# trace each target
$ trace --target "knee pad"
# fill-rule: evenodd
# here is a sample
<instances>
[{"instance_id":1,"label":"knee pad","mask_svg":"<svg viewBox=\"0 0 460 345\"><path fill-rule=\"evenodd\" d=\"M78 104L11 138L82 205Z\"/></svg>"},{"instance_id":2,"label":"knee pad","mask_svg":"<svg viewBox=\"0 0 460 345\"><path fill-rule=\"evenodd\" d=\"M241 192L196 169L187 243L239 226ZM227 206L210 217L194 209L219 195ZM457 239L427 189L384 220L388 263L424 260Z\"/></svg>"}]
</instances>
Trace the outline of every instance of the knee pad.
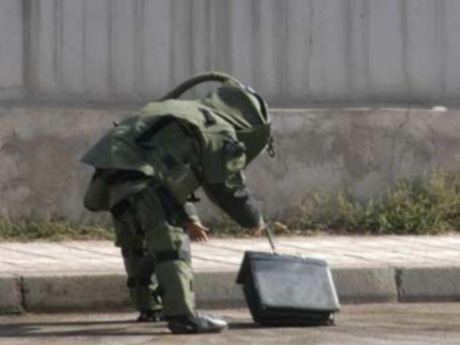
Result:
<instances>
[{"instance_id":1,"label":"knee pad","mask_svg":"<svg viewBox=\"0 0 460 345\"><path fill-rule=\"evenodd\" d=\"M189 264L191 261L191 246L189 237L186 233L182 237L182 242L180 248L176 250L172 250L160 251L155 254L155 259L158 264L162 262L179 260L188 262Z\"/></svg>"}]
</instances>

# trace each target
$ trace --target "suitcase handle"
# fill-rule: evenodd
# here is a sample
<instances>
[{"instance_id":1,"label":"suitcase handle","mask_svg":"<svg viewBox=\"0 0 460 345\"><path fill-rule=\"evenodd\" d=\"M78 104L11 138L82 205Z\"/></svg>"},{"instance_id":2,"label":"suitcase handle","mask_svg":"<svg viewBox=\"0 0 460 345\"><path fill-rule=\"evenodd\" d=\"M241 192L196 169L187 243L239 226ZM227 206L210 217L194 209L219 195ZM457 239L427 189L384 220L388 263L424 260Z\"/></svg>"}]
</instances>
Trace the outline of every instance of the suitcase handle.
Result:
<instances>
[{"instance_id":1,"label":"suitcase handle","mask_svg":"<svg viewBox=\"0 0 460 345\"><path fill-rule=\"evenodd\" d=\"M266 235L272 249L272 251L274 255L278 255L278 252L277 254L276 249L273 240L272 234L269 226L267 222L264 226L264 229L263 229Z\"/></svg>"}]
</instances>

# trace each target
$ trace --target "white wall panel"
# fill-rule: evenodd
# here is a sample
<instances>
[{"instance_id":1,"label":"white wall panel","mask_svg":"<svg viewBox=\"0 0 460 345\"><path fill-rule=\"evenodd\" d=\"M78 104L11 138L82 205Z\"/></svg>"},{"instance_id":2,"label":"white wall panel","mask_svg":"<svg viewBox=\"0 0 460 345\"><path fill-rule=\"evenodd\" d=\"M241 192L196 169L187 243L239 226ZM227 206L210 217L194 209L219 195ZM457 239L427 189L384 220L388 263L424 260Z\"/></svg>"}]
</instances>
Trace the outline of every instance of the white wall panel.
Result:
<instances>
[{"instance_id":1,"label":"white wall panel","mask_svg":"<svg viewBox=\"0 0 460 345\"><path fill-rule=\"evenodd\" d=\"M234 74L264 94L272 104L280 106L305 106L317 103L350 102L449 103L458 102L460 94L460 39L460 2L456 0L301 0L188 0L5 0L0 3L0 44L10 47L0 51L0 98L9 99L20 96L22 81L26 83L26 94L35 99L106 101L142 101L160 96L173 86L192 75L205 70L220 70Z\"/></svg>"},{"instance_id":2,"label":"white wall panel","mask_svg":"<svg viewBox=\"0 0 460 345\"><path fill-rule=\"evenodd\" d=\"M19 2L14 0L0 1L0 99L12 99L21 98L23 90L22 87L23 82L22 67L23 58L22 23L22 9Z\"/></svg>"}]
</instances>

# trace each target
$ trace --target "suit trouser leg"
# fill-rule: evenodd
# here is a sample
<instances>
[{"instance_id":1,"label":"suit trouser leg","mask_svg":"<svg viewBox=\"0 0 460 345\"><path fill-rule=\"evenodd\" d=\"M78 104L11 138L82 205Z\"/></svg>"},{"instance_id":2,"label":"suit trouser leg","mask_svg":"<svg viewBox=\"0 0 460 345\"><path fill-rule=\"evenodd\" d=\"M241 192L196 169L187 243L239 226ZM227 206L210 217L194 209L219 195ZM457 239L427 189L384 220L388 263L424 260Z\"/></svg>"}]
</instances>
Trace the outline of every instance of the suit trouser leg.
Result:
<instances>
[{"instance_id":1,"label":"suit trouser leg","mask_svg":"<svg viewBox=\"0 0 460 345\"><path fill-rule=\"evenodd\" d=\"M134 217L141 227L148 253L156 260L156 274L160 287L164 318L180 316L195 316L195 299L193 289L193 274L191 264L188 238L178 222L171 221L172 215L165 211L164 204L154 189L148 189L129 198L130 206L130 211L126 213L130 217Z\"/></svg>"},{"instance_id":2,"label":"suit trouser leg","mask_svg":"<svg viewBox=\"0 0 460 345\"><path fill-rule=\"evenodd\" d=\"M153 258L147 251L142 237L133 232L130 228L133 227L113 217L113 221L116 237L116 245L121 248L125 269L128 277L127 284L129 290L130 298L135 309L140 311L157 310L162 308L161 300L159 294L159 286L155 271L155 263Z\"/></svg>"}]
</instances>

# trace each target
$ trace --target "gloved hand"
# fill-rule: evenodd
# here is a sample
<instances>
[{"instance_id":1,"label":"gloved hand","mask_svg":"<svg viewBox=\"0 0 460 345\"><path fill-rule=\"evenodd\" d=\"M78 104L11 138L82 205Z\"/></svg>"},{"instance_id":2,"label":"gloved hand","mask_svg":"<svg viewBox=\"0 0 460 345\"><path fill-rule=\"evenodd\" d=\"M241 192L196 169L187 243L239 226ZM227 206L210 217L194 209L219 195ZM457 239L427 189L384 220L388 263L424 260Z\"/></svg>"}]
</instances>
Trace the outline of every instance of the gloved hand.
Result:
<instances>
[{"instance_id":1,"label":"gloved hand","mask_svg":"<svg viewBox=\"0 0 460 345\"><path fill-rule=\"evenodd\" d=\"M260 237L262 234L264 227L265 226L262 226L253 228L247 230L248 235L252 237Z\"/></svg>"},{"instance_id":2,"label":"gloved hand","mask_svg":"<svg viewBox=\"0 0 460 345\"><path fill-rule=\"evenodd\" d=\"M256 227L251 228L247 230L248 235L252 237L260 237L263 233L264 229L266 225L264 220L261 216L259 223Z\"/></svg>"}]
</instances>

